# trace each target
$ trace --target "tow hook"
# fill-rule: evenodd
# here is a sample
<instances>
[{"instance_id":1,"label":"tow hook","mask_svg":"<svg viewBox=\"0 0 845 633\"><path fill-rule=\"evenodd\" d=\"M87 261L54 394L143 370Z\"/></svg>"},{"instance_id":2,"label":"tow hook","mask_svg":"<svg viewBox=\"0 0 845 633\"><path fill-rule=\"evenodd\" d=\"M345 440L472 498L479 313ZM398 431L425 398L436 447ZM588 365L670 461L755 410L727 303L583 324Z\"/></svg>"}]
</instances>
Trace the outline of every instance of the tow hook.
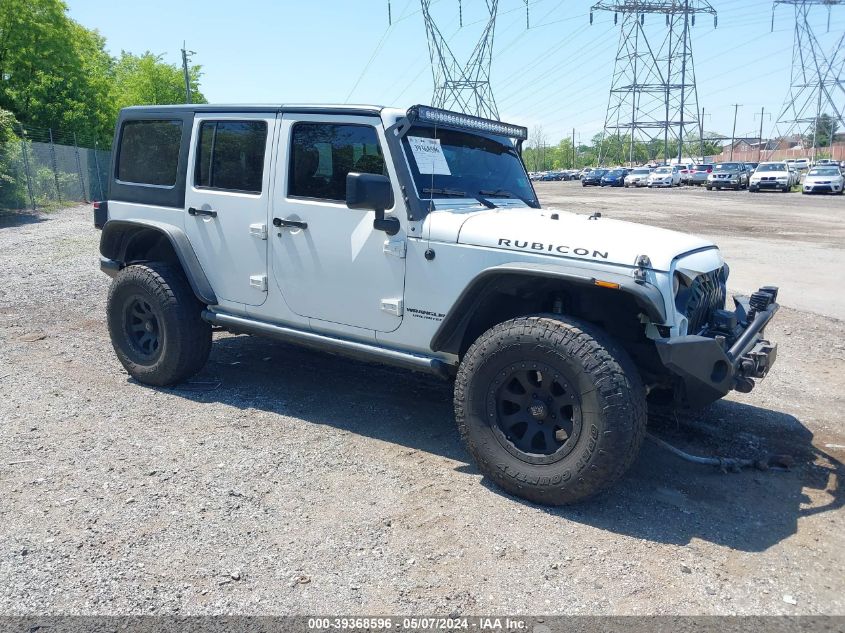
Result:
<instances>
[{"instance_id":1,"label":"tow hook","mask_svg":"<svg viewBox=\"0 0 845 633\"><path fill-rule=\"evenodd\" d=\"M646 255L639 255L635 262L636 267L633 272L633 276L636 282L643 285L646 281L646 270L652 265L650 258Z\"/></svg>"}]
</instances>

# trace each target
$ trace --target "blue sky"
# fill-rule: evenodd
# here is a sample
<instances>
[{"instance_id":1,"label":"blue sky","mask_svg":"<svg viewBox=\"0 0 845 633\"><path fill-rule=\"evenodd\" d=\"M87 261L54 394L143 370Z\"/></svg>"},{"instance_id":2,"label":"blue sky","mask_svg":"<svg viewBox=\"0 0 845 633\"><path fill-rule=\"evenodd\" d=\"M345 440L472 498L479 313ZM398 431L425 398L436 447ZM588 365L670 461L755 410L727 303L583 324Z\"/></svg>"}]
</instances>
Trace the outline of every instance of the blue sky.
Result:
<instances>
[{"instance_id":1,"label":"blue sky","mask_svg":"<svg viewBox=\"0 0 845 633\"><path fill-rule=\"evenodd\" d=\"M66 0L73 19L104 34L111 53L152 51L177 64L183 39L195 53L194 62L203 65L202 90L211 102L344 102L407 106L431 101L432 83L426 38L418 0L392 0L393 26L388 25L386 0L246 0L236 3L213 0ZM571 134L572 127L585 142L603 126L618 37L611 13L596 13L593 26L588 23L591 0L530 0L531 30L526 30L523 0L500 0L492 74L493 89L502 119L529 126L542 125L550 142ZM790 6L779 6L771 33L772 0L711 0L719 15L718 29L706 16L699 16L692 37L700 102L706 111L705 129L730 135L734 103L740 103L736 135L757 135L761 106L774 115L771 123L766 121L763 134L769 134L789 88L794 18ZM464 59L476 42L485 12L484 0L463 0L464 28L458 27L458 0L433 0L432 11L458 57ZM845 5L833 11L830 34L826 33L827 12L821 8L815 10L819 39L829 52L845 27ZM660 17L649 16L645 27L661 33Z\"/></svg>"}]
</instances>

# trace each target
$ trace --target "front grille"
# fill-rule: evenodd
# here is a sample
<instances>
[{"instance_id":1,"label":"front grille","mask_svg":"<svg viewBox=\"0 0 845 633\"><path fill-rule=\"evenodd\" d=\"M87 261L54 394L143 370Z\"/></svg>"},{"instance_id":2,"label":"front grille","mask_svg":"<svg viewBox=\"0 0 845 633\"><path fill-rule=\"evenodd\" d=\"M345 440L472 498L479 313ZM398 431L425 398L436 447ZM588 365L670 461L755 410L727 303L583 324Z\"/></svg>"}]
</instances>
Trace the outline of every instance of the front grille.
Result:
<instances>
[{"instance_id":1,"label":"front grille","mask_svg":"<svg viewBox=\"0 0 845 633\"><path fill-rule=\"evenodd\" d=\"M726 292L722 268L697 276L683 294L684 306L683 312L688 320L688 334L698 334L702 332L711 320L712 314L716 310L725 308ZM679 300L682 298L679 292Z\"/></svg>"}]
</instances>

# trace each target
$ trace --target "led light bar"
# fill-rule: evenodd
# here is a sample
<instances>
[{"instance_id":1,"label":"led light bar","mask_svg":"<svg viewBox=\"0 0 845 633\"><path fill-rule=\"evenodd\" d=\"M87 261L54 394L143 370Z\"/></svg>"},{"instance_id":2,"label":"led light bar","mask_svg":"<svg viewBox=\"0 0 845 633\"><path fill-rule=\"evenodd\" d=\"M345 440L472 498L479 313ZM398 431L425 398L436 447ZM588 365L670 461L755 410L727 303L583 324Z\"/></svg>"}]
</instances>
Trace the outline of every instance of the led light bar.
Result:
<instances>
[{"instance_id":1,"label":"led light bar","mask_svg":"<svg viewBox=\"0 0 845 633\"><path fill-rule=\"evenodd\" d=\"M416 120L458 128L480 131L520 140L526 140L528 136L528 129L524 127L450 111L440 109L422 105L417 105L408 110L408 117Z\"/></svg>"}]
</instances>

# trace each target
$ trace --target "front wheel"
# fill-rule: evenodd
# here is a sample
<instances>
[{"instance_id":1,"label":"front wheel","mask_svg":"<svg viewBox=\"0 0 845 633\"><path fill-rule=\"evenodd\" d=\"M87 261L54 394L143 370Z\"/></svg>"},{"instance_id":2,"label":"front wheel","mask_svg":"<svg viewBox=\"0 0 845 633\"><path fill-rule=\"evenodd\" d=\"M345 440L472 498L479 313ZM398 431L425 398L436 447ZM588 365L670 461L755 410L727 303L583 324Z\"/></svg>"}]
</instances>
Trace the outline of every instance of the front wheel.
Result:
<instances>
[{"instance_id":1,"label":"front wheel","mask_svg":"<svg viewBox=\"0 0 845 633\"><path fill-rule=\"evenodd\" d=\"M610 486L629 468L638 453L646 430L646 395L638 373L628 355L602 331L578 320L556 315L537 315L504 322L491 328L470 347L462 361L455 382L455 415L461 436L482 473L505 490L533 502L558 505L577 502Z\"/></svg>"},{"instance_id":2,"label":"front wheel","mask_svg":"<svg viewBox=\"0 0 845 633\"><path fill-rule=\"evenodd\" d=\"M212 341L211 326L201 319L202 306L193 293L182 271L176 266L159 262L152 262L141 265L130 265L119 272L111 284L107 304L108 328L112 344L118 359L131 376L142 383L157 386L169 386L189 378L203 367L209 355Z\"/></svg>"}]
</instances>

